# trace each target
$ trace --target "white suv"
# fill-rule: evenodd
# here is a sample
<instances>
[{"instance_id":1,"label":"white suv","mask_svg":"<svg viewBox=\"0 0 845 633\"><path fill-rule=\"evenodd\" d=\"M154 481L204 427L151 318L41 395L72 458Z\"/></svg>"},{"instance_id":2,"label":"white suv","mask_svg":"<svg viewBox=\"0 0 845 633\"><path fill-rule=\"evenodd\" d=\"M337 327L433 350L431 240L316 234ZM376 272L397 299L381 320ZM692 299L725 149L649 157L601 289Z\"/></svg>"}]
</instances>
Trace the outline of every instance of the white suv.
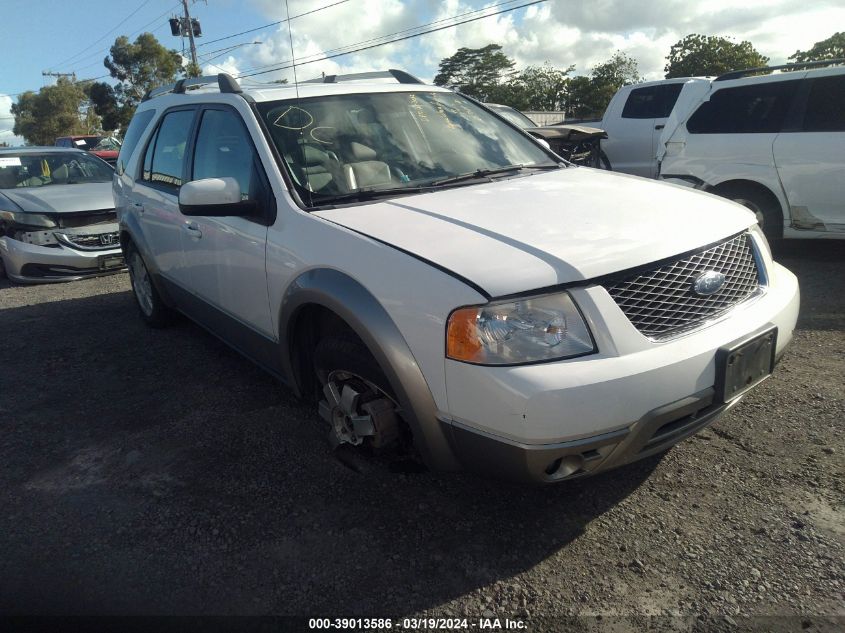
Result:
<instances>
[{"instance_id":1,"label":"white suv","mask_svg":"<svg viewBox=\"0 0 845 633\"><path fill-rule=\"evenodd\" d=\"M429 467L440 470L471 469L542 483L590 474L662 451L714 420L766 377L791 338L800 303L796 277L774 261L751 213L728 200L628 176L568 165L518 128L455 92L423 84L402 71L389 71L387 83L378 74L242 90L229 76L185 81L154 92L138 108L121 149L114 186L123 246L141 316L153 326L164 325L172 308L184 313L283 380L300 396L313 399L333 444L415 451Z\"/></svg>"},{"instance_id":2,"label":"white suv","mask_svg":"<svg viewBox=\"0 0 845 633\"><path fill-rule=\"evenodd\" d=\"M736 201L754 211L768 238L845 238L845 67L813 68L837 62L814 62L807 64L782 66L729 73L682 93L668 122L659 146L661 178L714 193ZM761 70L792 70L761 76L750 76Z\"/></svg>"}]
</instances>

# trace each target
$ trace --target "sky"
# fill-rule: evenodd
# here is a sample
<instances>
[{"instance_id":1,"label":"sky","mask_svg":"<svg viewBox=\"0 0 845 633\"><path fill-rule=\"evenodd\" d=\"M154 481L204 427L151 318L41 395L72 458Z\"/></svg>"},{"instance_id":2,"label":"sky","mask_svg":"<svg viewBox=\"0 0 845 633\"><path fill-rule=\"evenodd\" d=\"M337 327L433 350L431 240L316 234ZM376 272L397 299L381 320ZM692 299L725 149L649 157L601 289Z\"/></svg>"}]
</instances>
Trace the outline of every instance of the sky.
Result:
<instances>
[{"instance_id":1,"label":"sky","mask_svg":"<svg viewBox=\"0 0 845 633\"><path fill-rule=\"evenodd\" d=\"M774 64L786 62L788 56L828 37L845 25L844 0L548 0L527 6L532 0L233 0L189 0L191 15L201 21L203 35L196 40L204 75L226 70L246 83L295 78L292 69L271 70L297 60L296 77L300 81L326 74L401 68L429 82L437 72L439 62L461 47L477 48L497 42L519 68L547 63L559 68L576 67L575 74L585 74L620 50L638 60L640 73L647 79L661 79L670 46L691 32L749 41ZM151 32L164 44L181 52L184 42L171 34L167 19L181 10L181 0L39 0L38 37L33 37L32 0L0 0L0 57L3 61L0 77L0 140L14 145L23 141L12 134L13 119L9 109L18 93L55 82L55 78L42 76L42 71L75 72L78 79L99 78L110 81L102 62L116 36ZM432 29L437 31L381 46L373 45ZM369 49L326 59L339 53L364 47ZM289 16L291 22L266 26Z\"/></svg>"}]
</instances>

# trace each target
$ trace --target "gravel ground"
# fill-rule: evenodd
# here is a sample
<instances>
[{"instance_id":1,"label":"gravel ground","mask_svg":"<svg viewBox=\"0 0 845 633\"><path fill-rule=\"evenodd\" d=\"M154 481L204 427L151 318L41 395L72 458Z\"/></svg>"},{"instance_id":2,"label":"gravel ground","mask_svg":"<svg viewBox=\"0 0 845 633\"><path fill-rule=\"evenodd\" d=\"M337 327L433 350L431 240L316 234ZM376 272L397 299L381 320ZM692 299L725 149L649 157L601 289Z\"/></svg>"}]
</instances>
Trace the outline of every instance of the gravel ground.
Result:
<instances>
[{"instance_id":1,"label":"gravel ground","mask_svg":"<svg viewBox=\"0 0 845 633\"><path fill-rule=\"evenodd\" d=\"M264 373L186 320L160 332L147 329L137 316L126 274L53 286L16 287L0 281L0 429L0 614L295 614L314 617L450 616L519 618L532 630L575 627L619 631L659 626L673 628L762 626L782 630L841 630L845 625L845 438L845 243L789 243L777 256L801 278L803 306L795 341L774 375L722 420L660 457L590 479L540 489L506 485L463 474L394 474L377 467L361 475L332 459L314 414Z\"/></svg>"}]
</instances>

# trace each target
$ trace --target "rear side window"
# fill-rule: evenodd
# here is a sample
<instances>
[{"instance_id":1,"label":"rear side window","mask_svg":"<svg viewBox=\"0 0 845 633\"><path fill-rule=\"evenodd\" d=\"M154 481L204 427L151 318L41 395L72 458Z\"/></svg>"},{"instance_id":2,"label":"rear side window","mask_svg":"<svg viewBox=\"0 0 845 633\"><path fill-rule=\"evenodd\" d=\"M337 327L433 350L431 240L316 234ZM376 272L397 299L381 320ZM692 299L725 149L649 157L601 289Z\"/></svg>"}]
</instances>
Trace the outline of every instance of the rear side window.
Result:
<instances>
[{"instance_id":1,"label":"rear side window","mask_svg":"<svg viewBox=\"0 0 845 633\"><path fill-rule=\"evenodd\" d=\"M194 115L194 110L181 110L168 113L163 117L154 140L149 144L145 155L142 179L150 182L178 187L183 181L185 151Z\"/></svg>"},{"instance_id":2,"label":"rear side window","mask_svg":"<svg viewBox=\"0 0 845 633\"><path fill-rule=\"evenodd\" d=\"M682 83L669 84L635 89L629 94L622 112L622 118L648 119L668 117L672 110L683 86Z\"/></svg>"},{"instance_id":3,"label":"rear side window","mask_svg":"<svg viewBox=\"0 0 845 633\"><path fill-rule=\"evenodd\" d=\"M845 75L821 78L813 80L807 102L802 131L812 132L845 131Z\"/></svg>"},{"instance_id":4,"label":"rear side window","mask_svg":"<svg viewBox=\"0 0 845 633\"><path fill-rule=\"evenodd\" d=\"M800 82L796 80L791 81L771 82L722 89L715 92L709 101L700 106L687 122L687 130L693 134L736 133L771 133L780 131L792 100L796 92Z\"/></svg>"},{"instance_id":5,"label":"rear side window","mask_svg":"<svg viewBox=\"0 0 845 633\"><path fill-rule=\"evenodd\" d=\"M155 110L146 110L135 115L132 119L126 131L119 155L118 154L117 169L118 173L123 173L125 167L125 163L129 160L143 133L155 114Z\"/></svg>"}]
</instances>

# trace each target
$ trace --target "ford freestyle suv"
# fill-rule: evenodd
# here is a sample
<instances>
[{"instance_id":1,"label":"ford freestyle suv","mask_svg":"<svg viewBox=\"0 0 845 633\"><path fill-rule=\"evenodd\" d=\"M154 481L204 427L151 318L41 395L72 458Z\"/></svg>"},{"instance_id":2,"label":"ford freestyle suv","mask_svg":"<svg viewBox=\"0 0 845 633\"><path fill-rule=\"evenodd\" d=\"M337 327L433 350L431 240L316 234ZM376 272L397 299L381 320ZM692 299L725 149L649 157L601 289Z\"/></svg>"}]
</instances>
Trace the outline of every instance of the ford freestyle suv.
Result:
<instances>
[{"instance_id":1,"label":"ford freestyle suv","mask_svg":"<svg viewBox=\"0 0 845 633\"><path fill-rule=\"evenodd\" d=\"M469 469L532 482L560 481L602 471L664 450L715 420L770 374L792 335L800 303L796 277L774 261L753 214L734 202L680 187L568 164L518 128L458 93L424 84L401 70L243 89L228 75L183 81L152 91L137 109L120 152L114 183L121 242L142 319L161 327L175 308L286 382L300 397L312 399L332 445L412 452L435 470Z\"/></svg>"}]
</instances>

